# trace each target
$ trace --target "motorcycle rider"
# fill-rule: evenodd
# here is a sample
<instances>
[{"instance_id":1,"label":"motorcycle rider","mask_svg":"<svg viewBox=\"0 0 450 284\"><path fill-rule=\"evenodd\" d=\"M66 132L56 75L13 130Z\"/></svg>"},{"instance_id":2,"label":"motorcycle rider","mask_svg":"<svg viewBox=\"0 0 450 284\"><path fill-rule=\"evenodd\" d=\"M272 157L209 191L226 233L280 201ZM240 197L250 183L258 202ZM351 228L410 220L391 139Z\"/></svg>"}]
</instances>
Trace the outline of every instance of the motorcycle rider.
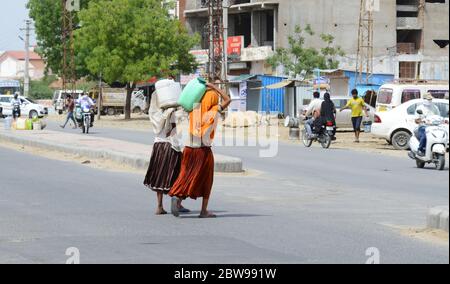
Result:
<instances>
[{"instance_id":1,"label":"motorcycle rider","mask_svg":"<svg viewBox=\"0 0 450 284\"><path fill-rule=\"evenodd\" d=\"M419 126L418 130L420 143L418 151L418 156L424 157L427 144L426 130L430 123L429 119L439 113L439 110L433 102L433 96L430 94L428 94L421 105L417 107L416 113L421 109L422 114L417 113L415 121Z\"/></svg>"},{"instance_id":2,"label":"motorcycle rider","mask_svg":"<svg viewBox=\"0 0 450 284\"><path fill-rule=\"evenodd\" d=\"M324 100L321 106L320 114L320 118L323 123L332 122L333 126L337 125L336 124L336 113L337 113L335 105L331 99L331 95L328 92L324 94ZM333 136L333 140L337 139ZM336 131L333 131L334 136Z\"/></svg>"},{"instance_id":3,"label":"motorcycle rider","mask_svg":"<svg viewBox=\"0 0 450 284\"><path fill-rule=\"evenodd\" d=\"M311 117L305 122L305 126L309 137L313 137L313 131L312 131L315 120L319 118L320 114L321 108L323 101L320 97L320 92L316 91L313 95L314 99L311 101L304 114L305 118Z\"/></svg>"},{"instance_id":4,"label":"motorcycle rider","mask_svg":"<svg viewBox=\"0 0 450 284\"><path fill-rule=\"evenodd\" d=\"M95 107L95 103L92 99L91 97L90 97L86 94L85 94L79 98L78 102L83 112L90 112L91 114L91 123L90 127L93 127L94 120L93 109Z\"/></svg>"},{"instance_id":5,"label":"motorcycle rider","mask_svg":"<svg viewBox=\"0 0 450 284\"><path fill-rule=\"evenodd\" d=\"M20 108L22 103L20 99L19 98L19 94L17 93L15 93L14 97L11 101L11 104L13 109L12 113L13 115L13 119L15 120L21 116L21 110Z\"/></svg>"}]
</instances>

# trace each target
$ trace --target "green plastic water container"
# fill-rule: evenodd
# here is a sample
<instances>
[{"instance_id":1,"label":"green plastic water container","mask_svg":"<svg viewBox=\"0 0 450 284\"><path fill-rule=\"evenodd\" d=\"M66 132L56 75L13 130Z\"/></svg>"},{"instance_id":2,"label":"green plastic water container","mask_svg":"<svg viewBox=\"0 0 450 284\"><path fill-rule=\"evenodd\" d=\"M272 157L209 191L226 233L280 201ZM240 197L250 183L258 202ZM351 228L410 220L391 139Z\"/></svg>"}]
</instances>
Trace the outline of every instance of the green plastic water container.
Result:
<instances>
[{"instance_id":1,"label":"green plastic water container","mask_svg":"<svg viewBox=\"0 0 450 284\"><path fill-rule=\"evenodd\" d=\"M31 119L27 119L25 123L26 125L26 130L33 130L33 123Z\"/></svg>"},{"instance_id":2,"label":"green plastic water container","mask_svg":"<svg viewBox=\"0 0 450 284\"><path fill-rule=\"evenodd\" d=\"M186 111L191 112L194 108L195 104L201 103L200 102L204 95L206 91L206 81L202 78L196 78L188 83L184 89L182 93L178 102L178 104L182 106Z\"/></svg>"}]
</instances>

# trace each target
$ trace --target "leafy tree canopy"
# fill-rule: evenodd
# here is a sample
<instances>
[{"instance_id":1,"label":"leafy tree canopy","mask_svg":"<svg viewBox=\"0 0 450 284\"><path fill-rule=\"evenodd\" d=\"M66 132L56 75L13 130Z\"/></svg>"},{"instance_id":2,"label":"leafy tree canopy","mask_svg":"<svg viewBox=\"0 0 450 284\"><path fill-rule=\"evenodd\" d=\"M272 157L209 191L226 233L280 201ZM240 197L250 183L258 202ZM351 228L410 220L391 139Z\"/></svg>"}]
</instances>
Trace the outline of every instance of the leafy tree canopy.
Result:
<instances>
[{"instance_id":1,"label":"leafy tree canopy","mask_svg":"<svg viewBox=\"0 0 450 284\"><path fill-rule=\"evenodd\" d=\"M145 80L152 76L163 76L169 74L174 75L182 71L191 73L195 68L195 59L189 52L198 42L198 37L190 37L179 21L171 18L166 9L161 4L161 0L97 0L91 2L88 9L82 10L79 14L82 27L76 31L76 48L91 74L101 74L106 82L111 83L117 81L125 83Z\"/></svg>"},{"instance_id":2,"label":"leafy tree canopy","mask_svg":"<svg viewBox=\"0 0 450 284\"><path fill-rule=\"evenodd\" d=\"M303 30L299 25L295 29L295 34L288 37L289 48L279 48L271 58L269 58L268 62L274 69L282 65L287 73L301 74L303 70L306 71L307 75L311 75L315 69L335 69L339 67L339 62L336 58L339 56L343 56L345 55L340 46L334 46L334 42L335 38L331 35L327 34L321 34L320 37L324 45L324 47L319 50L314 48L306 47L306 37L314 37L315 33L309 24Z\"/></svg>"},{"instance_id":3,"label":"leafy tree canopy","mask_svg":"<svg viewBox=\"0 0 450 284\"><path fill-rule=\"evenodd\" d=\"M153 76L175 75L181 72L192 72L196 67L194 56L188 52L198 43L198 37L191 37L178 20L171 18L166 7L162 5L160 0L92 0L88 8L81 11L78 15L80 19L81 28L75 32L75 43L78 56L85 64L90 74L101 74L103 79L108 83L118 82L127 83L127 97L125 109L125 119L130 118L131 93L134 88L136 82L148 79Z\"/></svg>"},{"instance_id":4,"label":"leafy tree canopy","mask_svg":"<svg viewBox=\"0 0 450 284\"><path fill-rule=\"evenodd\" d=\"M36 51L44 58L47 64L47 71L51 70L55 74L59 74L62 68L62 1L58 0L29 0L27 4L30 18L33 19L37 38L38 47ZM84 69L79 60L76 60L78 70L76 74L84 75ZM95 1L93 0L81 0L80 3L81 9L87 8L90 1ZM79 22L78 18L75 13L74 26L78 26Z\"/></svg>"}]
</instances>

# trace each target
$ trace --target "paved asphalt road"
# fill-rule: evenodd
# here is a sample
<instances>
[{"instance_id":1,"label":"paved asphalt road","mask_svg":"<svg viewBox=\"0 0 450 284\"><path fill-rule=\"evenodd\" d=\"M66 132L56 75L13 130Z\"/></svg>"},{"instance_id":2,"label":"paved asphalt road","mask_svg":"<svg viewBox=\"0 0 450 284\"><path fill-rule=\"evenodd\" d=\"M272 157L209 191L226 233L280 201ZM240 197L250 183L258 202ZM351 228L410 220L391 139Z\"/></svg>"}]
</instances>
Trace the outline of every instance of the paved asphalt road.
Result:
<instances>
[{"instance_id":1,"label":"paved asphalt road","mask_svg":"<svg viewBox=\"0 0 450 284\"><path fill-rule=\"evenodd\" d=\"M81 262L87 263L275 263L364 263L367 258L365 251L370 247L379 248L382 263L449 263L449 247L418 240L402 235L394 226L424 227L427 209L432 206L448 204L449 171L439 172L431 169L417 170L411 160L342 150L306 149L298 146L281 144L276 158L260 159L257 150L249 147L218 148L217 152L243 158L245 166L261 173L248 176L217 176L210 208L219 214L218 220L198 220L198 211L179 219L153 216L155 196L142 187L142 175L102 171L71 163L51 160L0 148L0 160L3 166L0 172L0 263L64 263L67 258L64 254L67 247L78 247L81 253ZM95 135L137 142L152 142L149 134L140 132L97 129ZM188 201L186 207L197 209L200 202Z\"/></svg>"}]
</instances>

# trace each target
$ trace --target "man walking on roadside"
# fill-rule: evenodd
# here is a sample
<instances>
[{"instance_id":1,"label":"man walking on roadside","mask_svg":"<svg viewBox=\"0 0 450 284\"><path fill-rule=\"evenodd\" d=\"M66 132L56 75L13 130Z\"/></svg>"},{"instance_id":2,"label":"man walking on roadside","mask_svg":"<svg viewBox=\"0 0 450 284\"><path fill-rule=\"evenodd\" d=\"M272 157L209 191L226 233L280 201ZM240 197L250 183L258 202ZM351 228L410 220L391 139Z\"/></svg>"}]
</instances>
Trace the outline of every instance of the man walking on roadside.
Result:
<instances>
[{"instance_id":1,"label":"man walking on roadside","mask_svg":"<svg viewBox=\"0 0 450 284\"><path fill-rule=\"evenodd\" d=\"M75 102L71 95L68 95L67 98L67 104L66 104L68 111L67 117L65 122L64 125L59 126L64 129L67 124L70 120L73 121L74 125L73 129L77 129L77 124L75 119L74 116Z\"/></svg>"},{"instance_id":2,"label":"man walking on roadside","mask_svg":"<svg viewBox=\"0 0 450 284\"><path fill-rule=\"evenodd\" d=\"M352 121L353 127L355 134L355 143L359 143L360 141L361 125L363 120L363 116L364 112L367 118L368 116L367 109L366 109L364 100L358 96L358 90L354 89L353 89L351 93L352 95L352 99L350 99L345 107L341 108L341 112L346 109L351 109L352 115Z\"/></svg>"}]
</instances>

